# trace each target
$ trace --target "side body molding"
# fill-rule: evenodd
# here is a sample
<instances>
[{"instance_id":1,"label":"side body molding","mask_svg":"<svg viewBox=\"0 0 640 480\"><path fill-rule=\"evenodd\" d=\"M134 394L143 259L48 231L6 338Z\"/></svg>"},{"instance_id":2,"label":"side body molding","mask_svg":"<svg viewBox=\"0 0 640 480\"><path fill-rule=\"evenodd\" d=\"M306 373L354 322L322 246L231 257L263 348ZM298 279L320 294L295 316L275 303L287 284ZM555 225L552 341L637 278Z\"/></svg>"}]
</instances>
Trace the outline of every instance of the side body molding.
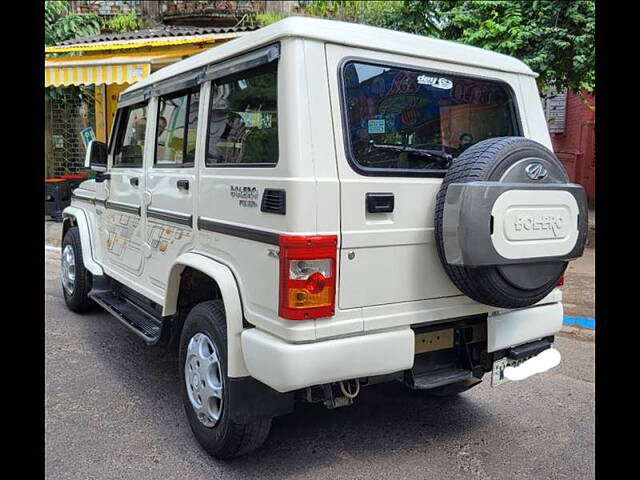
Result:
<instances>
[{"instance_id":1,"label":"side body molding","mask_svg":"<svg viewBox=\"0 0 640 480\"><path fill-rule=\"evenodd\" d=\"M63 217L65 222L69 221L68 218L72 218L74 222L78 227L81 241L83 262L85 267L92 275L97 276L103 275L103 271L99 264L96 263L93 258L93 251L87 218L83 210L77 207L70 206L63 209Z\"/></svg>"},{"instance_id":2,"label":"side body molding","mask_svg":"<svg viewBox=\"0 0 640 480\"><path fill-rule=\"evenodd\" d=\"M166 285L165 303L163 307L163 316L175 315L181 275L185 267L190 267L203 273L211 278L218 284L224 304L227 326L227 339L228 373L229 377L245 377L249 375L244 362L241 343L241 334L243 330L243 316L240 295L235 278L228 267L204 255L195 253L184 253L177 258L170 271Z\"/></svg>"}]
</instances>

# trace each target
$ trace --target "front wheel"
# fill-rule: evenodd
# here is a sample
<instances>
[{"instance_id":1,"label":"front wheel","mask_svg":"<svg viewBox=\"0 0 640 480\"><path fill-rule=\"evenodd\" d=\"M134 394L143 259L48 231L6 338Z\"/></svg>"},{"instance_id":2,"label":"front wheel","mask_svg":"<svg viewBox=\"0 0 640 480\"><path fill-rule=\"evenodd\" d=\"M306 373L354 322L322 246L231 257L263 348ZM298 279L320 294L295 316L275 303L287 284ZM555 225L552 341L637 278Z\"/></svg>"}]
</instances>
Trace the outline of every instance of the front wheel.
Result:
<instances>
[{"instance_id":1,"label":"front wheel","mask_svg":"<svg viewBox=\"0 0 640 480\"><path fill-rule=\"evenodd\" d=\"M82 250L79 231L77 227L72 227L65 234L62 244L62 248L61 269L60 274L64 299L67 306L71 311L78 312L83 312L93 309L97 305L87 296L91 287L91 275L86 269L83 263Z\"/></svg>"},{"instance_id":2,"label":"front wheel","mask_svg":"<svg viewBox=\"0 0 640 480\"><path fill-rule=\"evenodd\" d=\"M227 334L224 307L221 301L213 300L198 304L189 313L185 320L180 339L179 355L180 361L179 368L183 401L190 426L197 440L208 453L217 458L226 459L243 455L259 447L267 438L271 424L271 418L261 418L242 425L233 421L230 412L233 407L230 403L229 384L227 373Z\"/></svg>"}]
</instances>

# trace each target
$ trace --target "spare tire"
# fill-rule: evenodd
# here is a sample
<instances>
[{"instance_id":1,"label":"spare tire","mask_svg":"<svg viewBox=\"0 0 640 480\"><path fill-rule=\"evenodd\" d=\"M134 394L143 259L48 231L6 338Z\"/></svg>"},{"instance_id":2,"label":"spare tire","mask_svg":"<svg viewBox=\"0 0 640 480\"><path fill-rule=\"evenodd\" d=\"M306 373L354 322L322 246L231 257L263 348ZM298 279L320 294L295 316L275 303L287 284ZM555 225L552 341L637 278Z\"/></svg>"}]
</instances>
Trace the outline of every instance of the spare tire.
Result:
<instances>
[{"instance_id":1,"label":"spare tire","mask_svg":"<svg viewBox=\"0 0 640 480\"><path fill-rule=\"evenodd\" d=\"M582 255L587 232L586 197L581 186L570 184L566 171L553 152L539 143L523 137L499 137L482 141L469 148L458 157L447 172L437 196L435 214L435 237L439 256L445 271L456 287L464 294L481 303L503 308L520 308L537 303L552 291L565 271L568 260ZM495 206L506 204L500 198L506 199L510 190L509 202L497 215ZM499 217L498 225L494 225L494 213Z\"/></svg>"}]
</instances>

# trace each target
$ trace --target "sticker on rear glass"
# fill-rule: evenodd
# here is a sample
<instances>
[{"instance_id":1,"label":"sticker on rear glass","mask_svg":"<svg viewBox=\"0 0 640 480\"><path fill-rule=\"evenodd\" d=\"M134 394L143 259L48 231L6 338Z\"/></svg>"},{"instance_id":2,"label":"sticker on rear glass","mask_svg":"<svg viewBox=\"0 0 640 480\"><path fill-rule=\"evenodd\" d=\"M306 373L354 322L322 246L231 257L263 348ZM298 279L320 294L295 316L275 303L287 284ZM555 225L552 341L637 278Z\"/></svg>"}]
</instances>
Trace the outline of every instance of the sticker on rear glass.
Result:
<instances>
[{"instance_id":1,"label":"sticker on rear glass","mask_svg":"<svg viewBox=\"0 0 640 480\"><path fill-rule=\"evenodd\" d=\"M417 77L417 82L420 84L432 86L436 88L445 89L447 90L452 88L453 84L451 80L441 77L433 77L425 75L421 75Z\"/></svg>"},{"instance_id":2,"label":"sticker on rear glass","mask_svg":"<svg viewBox=\"0 0 640 480\"><path fill-rule=\"evenodd\" d=\"M381 134L385 133L385 120L383 119L374 119L372 120L368 120L368 133L371 134Z\"/></svg>"}]
</instances>

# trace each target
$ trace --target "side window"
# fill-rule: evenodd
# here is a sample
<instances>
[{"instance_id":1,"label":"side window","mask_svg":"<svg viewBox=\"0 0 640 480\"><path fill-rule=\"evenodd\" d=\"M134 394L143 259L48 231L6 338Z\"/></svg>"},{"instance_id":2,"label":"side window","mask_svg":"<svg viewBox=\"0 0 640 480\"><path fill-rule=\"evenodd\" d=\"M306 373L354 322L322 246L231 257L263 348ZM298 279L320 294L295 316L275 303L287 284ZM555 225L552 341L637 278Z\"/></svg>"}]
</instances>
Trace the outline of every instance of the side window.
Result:
<instances>
[{"instance_id":1,"label":"side window","mask_svg":"<svg viewBox=\"0 0 640 480\"><path fill-rule=\"evenodd\" d=\"M189 92L182 92L160 97L157 123L155 155L155 165L163 167L194 165L199 102L199 91L191 91Z\"/></svg>"},{"instance_id":2,"label":"side window","mask_svg":"<svg viewBox=\"0 0 640 480\"><path fill-rule=\"evenodd\" d=\"M248 70L226 77L214 81L211 90L211 99L207 135L206 166L273 166L278 162L277 95L277 61L266 65Z\"/></svg>"},{"instance_id":3,"label":"side window","mask_svg":"<svg viewBox=\"0 0 640 480\"><path fill-rule=\"evenodd\" d=\"M147 116L147 103L128 106L122 109L119 115L118 133L116 140L113 158L113 167L126 167L141 168L143 164L143 157Z\"/></svg>"}]
</instances>

